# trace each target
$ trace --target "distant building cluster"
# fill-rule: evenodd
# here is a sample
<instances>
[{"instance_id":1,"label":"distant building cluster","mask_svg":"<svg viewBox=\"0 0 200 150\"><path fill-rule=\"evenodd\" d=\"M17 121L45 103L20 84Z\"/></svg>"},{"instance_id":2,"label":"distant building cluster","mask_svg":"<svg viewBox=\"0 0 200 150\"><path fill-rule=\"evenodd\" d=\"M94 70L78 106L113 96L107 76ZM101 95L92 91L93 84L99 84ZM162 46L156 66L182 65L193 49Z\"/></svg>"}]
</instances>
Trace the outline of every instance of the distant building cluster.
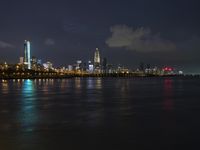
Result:
<instances>
[{"instance_id":1,"label":"distant building cluster","mask_svg":"<svg viewBox=\"0 0 200 150\"><path fill-rule=\"evenodd\" d=\"M151 74L152 75L168 75L179 74L183 74L183 71L178 71L175 69L171 67L165 67L161 68L155 67L151 67L150 64L145 65L144 63L141 63L139 67L137 69L133 70L132 70L120 65L115 66L115 67L107 62L107 58L102 58L101 55L100 51L97 47L94 52L94 56L91 61L90 59L88 62L84 62L81 60L77 60L74 64L70 65L66 65L65 67L61 67L55 68L51 62L49 61L42 63L42 60L37 58L36 57L31 55L31 45L30 41L25 40L24 45L24 49L23 54L24 55L19 58L19 63L12 65L14 64L8 64L5 62L4 64L0 64L0 70L7 70L9 69L19 71L19 70L24 71L30 70L33 71L40 71L47 72L51 71L61 74L68 74L72 73L79 74L110 74L114 73L127 74L131 74L129 73L140 75L140 76L145 75Z\"/></svg>"}]
</instances>

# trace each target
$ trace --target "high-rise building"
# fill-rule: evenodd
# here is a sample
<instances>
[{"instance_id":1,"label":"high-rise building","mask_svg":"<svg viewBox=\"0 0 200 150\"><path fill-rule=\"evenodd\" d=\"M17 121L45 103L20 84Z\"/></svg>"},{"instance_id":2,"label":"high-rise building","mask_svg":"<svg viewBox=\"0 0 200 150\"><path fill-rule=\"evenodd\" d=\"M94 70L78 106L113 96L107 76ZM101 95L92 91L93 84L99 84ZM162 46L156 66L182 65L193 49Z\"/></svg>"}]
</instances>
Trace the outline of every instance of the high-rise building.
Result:
<instances>
[{"instance_id":1,"label":"high-rise building","mask_svg":"<svg viewBox=\"0 0 200 150\"><path fill-rule=\"evenodd\" d=\"M94 66L91 61L88 61L88 71L89 73L93 73L94 69Z\"/></svg>"},{"instance_id":2,"label":"high-rise building","mask_svg":"<svg viewBox=\"0 0 200 150\"><path fill-rule=\"evenodd\" d=\"M77 60L76 63L76 70L78 71L79 70L80 71L81 70L81 66L82 62L81 60Z\"/></svg>"},{"instance_id":3,"label":"high-rise building","mask_svg":"<svg viewBox=\"0 0 200 150\"><path fill-rule=\"evenodd\" d=\"M20 57L19 60L19 64L21 64L21 66L24 62L24 57Z\"/></svg>"},{"instance_id":4,"label":"high-rise building","mask_svg":"<svg viewBox=\"0 0 200 150\"><path fill-rule=\"evenodd\" d=\"M28 67L26 68L31 69L31 62L30 49L30 42L26 40L25 39L24 46L24 64Z\"/></svg>"},{"instance_id":5,"label":"high-rise building","mask_svg":"<svg viewBox=\"0 0 200 150\"><path fill-rule=\"evenodd\" d=\"M37 60L37 64L42 65L42 61L43 60L39 59Z\"/></svg>"},{"instance_id":6,"label":"high-rise building","mask_svg":"<svg viewBox=\"0 0 200 150\"><path fill-rule=\"evenodd\" d=\"M98 48L96 48L96 50L94 54L94 66L95 70L100 70L100 53Z\"/></svg>"},{"instance_id":7,"label":"high-rise building","mask_svg":"<svg viewBox=\"0 0 200 150\"><path fill-rule=\"evenodd\" d=\"M44 69L49 70L53 69L53 64L51 62L47 61L47 62L43 64L44 68Z\"/></svg>"},{"instance_id":8,"label":"high-rise building","mask_svg":"<svg viewBox=\"0 0 200 150\"><path fill-rule=\"evenodd\" d=\"M37 59L34 55L31 60L32 64L37 64Z\"/></svg>"},{"instance_id":9,"label":"high-rise building","mask_svg":"<svg viewBox=\"0 0 200 150\"><path fill-rule=\"evenodd\" d=\"M107 60L108 59L104 58L102 63L102 67L103 73L107 73Z\"/></svg>"},{"instance_id":10,"label":"high-rise building","mask_svg":"<svg viewBox=\"0 0 200 150\"><path fill-rule=\"evenodd\" d=\"M37 61L37 59L34 55L31 60L31 69L36 71L38 66Z\"/></svg>"},{"instance_id":11,"label":"high-rise building","mask_svg":"<svg viewBox=\"0 0 200 150\"><path fill-rule=\"evenodd\" d=\"M73 70L73 66L72 65L68 65L68 71L72 71Z\"/></svg>"}]
</instances>

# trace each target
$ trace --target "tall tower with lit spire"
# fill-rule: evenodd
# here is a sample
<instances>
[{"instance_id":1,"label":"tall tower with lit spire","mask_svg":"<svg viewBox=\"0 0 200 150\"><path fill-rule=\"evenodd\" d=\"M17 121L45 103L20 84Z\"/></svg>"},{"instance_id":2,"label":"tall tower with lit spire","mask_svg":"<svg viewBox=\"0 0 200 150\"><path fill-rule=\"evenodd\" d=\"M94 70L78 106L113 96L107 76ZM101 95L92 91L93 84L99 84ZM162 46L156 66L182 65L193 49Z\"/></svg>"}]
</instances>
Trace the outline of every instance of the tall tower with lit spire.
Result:
<instances>
[{"instance_id":1,"label":"tall tower with lit spire","mask_svg":"<svg viewBox=\"0 0 200 150\"><path fill-rule=\"evenodd\" d=\"M28 66L26 67L29 69L31 69L31 62L30 49L30 41L25 40L24 45L24 64Z\"/></svg>"},{"instance_id":2,"label":"tall tower with lit spire","mask_svg":"<svg viewBox=\"0 0 200 150\"><path fill-rule=\"evenodd\" d=\"M100 53L98 48L96 48L96 50L94 54L94 68L96 69L100 69Z\"/></svg>"}]
</instances>

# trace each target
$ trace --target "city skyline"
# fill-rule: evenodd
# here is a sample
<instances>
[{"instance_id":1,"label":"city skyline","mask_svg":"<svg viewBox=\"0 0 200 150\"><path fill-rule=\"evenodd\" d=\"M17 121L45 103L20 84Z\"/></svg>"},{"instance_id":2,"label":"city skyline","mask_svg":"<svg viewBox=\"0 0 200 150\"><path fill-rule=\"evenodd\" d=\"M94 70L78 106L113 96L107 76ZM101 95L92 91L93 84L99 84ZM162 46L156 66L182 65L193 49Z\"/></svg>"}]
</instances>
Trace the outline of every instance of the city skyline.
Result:
<instances>
[{"instance_id":1,"label":"city skyline","mask_svg":"<svg viewBox=\"0 0 200 150\"><path fill-rule=\"evenodd\" d=\"M99 48L95 48L93 59L92 57L86 61L84 61L81 59L77 58L76 61L72 62L69 64L62 65L56 66L53 64L51 60L43 60L41 55L40 57L32 55L31 48L31 41L25 40L24 41L23 54L19 57L19 61L12 64L6 62L0 62L0 65L7 65L5 66L12 65L8 67L14 68L13 67L13 65L17 67L17 71L18 70L20 66L21 70L29 70L38 71L42 69L47 70L55 70L58 68L64 68L64 70L69 71L78 71L92 73L102 73L125 72L123 73L130 72L136 72L140 71L145 72L148 74L151 72L157 72L158 70L171 73L174 74L175 72L176 70L176 74L180 74L179 73L183 74L183 71L180 70L180 68L174 68L167 65L158 66L156 65L152 66L151 64L146 64L142 62L135 68L129 68L128 69L126 65L118 64L114 64L108 63L107 58L102 56L100 51Z\"/></svg>"},{"instance_id":2,"label":"city skyline","mask_svg":"<svg viewBox=\"0 0 200 150\"><path fill-rule=\"evenodd\" d=\"M86 76L84 77L93 76L138 76L142 77L147 76L181 76L185 73L179 68L175 68L167 65L163 66L153 66L150 64L144 64L142 61L137 68L129 68L126 66L119 64L111 64L108 62L106 57L102 57L99 48L95 48L93 59L91 58L87 61L83 61L82 59L78 59L74 62L70 64L66 64L62 66L55 66L51 60L47 60L43 61L42 59L38 59L38 57L32 55L31 42L25 39L24 46L23 55L19 57L19 62L11 64L6 62L0 64L1 78L4 79L8 78L12 79L19 78L56 78L60 77L60 78L72 76Z\"/></svg>"},{"instance_id":3,"label":"city skyline","mask_svg":"<svg viewBox=\"0 0 200 150\"><path fill-rule=\"evenodd\" d=\"M194 0L190 1L162 1L154 0L150 2L146 0L125 1L102 1L98 0L94 1L89 0L83 1L60 1L55 4L55 1L45 2L33 1L26 5L21 1L9 3L3 0L0 9L0 13L3 20L0 26L0 62L6 61L14 64L23 53L23 45L20 43L25 39L29 40L33 43L32 50L32 56L42 57L45 60L51 60L56 66L70 64L78 59L84 59L85 62L93 57L93 49L97 47L102 50L103 58L105 55L109 62L113 64L123 64L130 68L137 68L140 62L155 65L170 65L181 69L188 73L200 73L199 65L200 61L198 57L200 48L199 11L198 6L199 2Z\"/></svg>"}]
</instances>

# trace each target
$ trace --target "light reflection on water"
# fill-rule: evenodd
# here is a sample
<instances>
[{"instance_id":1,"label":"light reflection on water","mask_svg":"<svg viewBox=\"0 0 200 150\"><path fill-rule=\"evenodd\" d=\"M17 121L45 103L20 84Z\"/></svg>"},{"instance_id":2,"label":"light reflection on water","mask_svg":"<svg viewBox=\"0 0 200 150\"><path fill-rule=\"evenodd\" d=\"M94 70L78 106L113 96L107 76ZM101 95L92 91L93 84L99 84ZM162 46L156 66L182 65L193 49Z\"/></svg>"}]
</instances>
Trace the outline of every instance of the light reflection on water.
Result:
<instances>
[{"instance_id":1,"label":"light reflection on water","mask_svg":"<svg viewBox=\"0 0 200 150\"><path fill-rule=\"evenodd\" d=\"M30 131L34 130L36 124L38 119L37 112L37 107L36 109L37 100L40 99L36 97L36 93L34 81L30 80L24 80L24 82L22 84L22 91L21 98L20 111L18 115L20 122L22 128L21 129L25 131Z\"/></svg>"},{"instance_id":2,"label":"light reflection on water","mask_svg":"<svg viewBox=\"0 0 200 150\"><path fill-rule=\"evenodd\" d=\"M86 82L86 89L87 98L86 100L88 107L87 109L90 111L86 111L85 115L86 121L85 121L87 125L88 126L92 127L101 125L103 123L104 113L104 109L102 105L104 99L102 93L103 95L103 87L102 78L88 78Z\"/></svg>"},{"instance_id":3,"label":"light reflection on water","mask_svg":"<svg viewBox=\"0 0 200 150\"><path fill-rule=\"evenodd\" d=\"M95 81L91 78L88 78L87 83L87 88L89 89L93 89L94 88L94 84L93 81Z\"/></svg>"},{"instance_id":4,"label":"light reflection on water","mask_svg":"<svg viewBox=\"0 0 200 150\"><path fill-rule=\"evenodd\" d=\"M173 100L173 83L172 79L165 79L164 82L164 97L163 95L164 99L164 103L163 106L164 104L164 109L167 111L172 111L174 107Z\"/></svg>"},{"instance_id":5,"label":"light reflection on water","mask_svg":"<svg viewBox=\"0 0 200 150\"><path fill-rule=\"evenodd\" d=\"M102 78L98 78L96 79L95 88L98 89L102 89Z\"/></svg>"},{"instance_id":6,"label":"light reflection on water","mask_svg":"<svg viewBox=\"0 0 200 150\"><path fill-rule=\"evenodd\" d=\"M8 94L9 92L8 81L6 80L2 80L1 87L2 85L1 91L2 89L2 94Z\"/></svg>"},{"instance_id":7,"label":"light reflection on water","mask_svg":"<svg viewBox=\"0 0 200 150\"><path fill-rule=\"evenodd\" d=\"M81 87L81 79L79 78L75 78L75 87L78 91Z\"/></svg>"},{"instance_id":8,"label":"light reflection on water","mask_svg":"<svg viewBox=\"0 0 200 150\"><path fill-rule=\"evenodd\" d=\"M87 81L87 89L98 89L98 90L102 89L102 78L94 78L96 79L92 78L88 78Z\"/></svg>"}]
</instances>

